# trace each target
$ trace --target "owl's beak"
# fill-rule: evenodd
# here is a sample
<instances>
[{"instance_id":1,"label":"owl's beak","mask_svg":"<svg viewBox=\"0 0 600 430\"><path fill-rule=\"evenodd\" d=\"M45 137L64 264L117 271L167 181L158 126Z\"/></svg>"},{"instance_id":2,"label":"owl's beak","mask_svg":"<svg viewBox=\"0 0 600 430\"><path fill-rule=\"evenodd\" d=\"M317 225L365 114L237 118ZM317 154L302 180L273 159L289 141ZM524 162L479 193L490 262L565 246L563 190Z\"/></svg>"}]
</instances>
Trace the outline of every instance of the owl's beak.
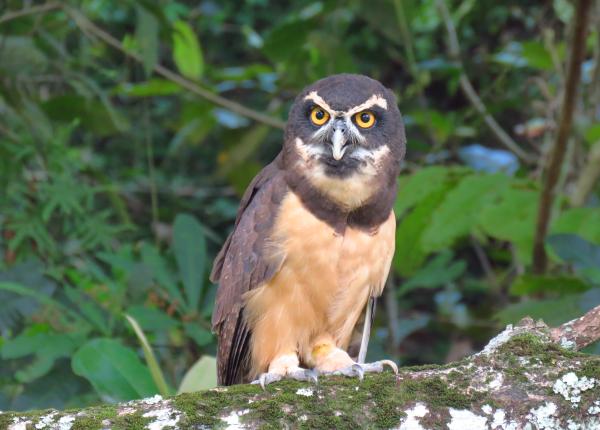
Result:
<instances>
[{"instance_id":1,"label":"owl's beak","mask_svg":"<svg viewBox=\"0 0 600 430\"><path fill-rule=\"evenodd\" d=\"M344 132L346 126L341 124L334 124L334 132L332 138L332 153L334 160L338 161L342 158L346 150L346 146L347 139Z\"/></svg>"}]
</instances>

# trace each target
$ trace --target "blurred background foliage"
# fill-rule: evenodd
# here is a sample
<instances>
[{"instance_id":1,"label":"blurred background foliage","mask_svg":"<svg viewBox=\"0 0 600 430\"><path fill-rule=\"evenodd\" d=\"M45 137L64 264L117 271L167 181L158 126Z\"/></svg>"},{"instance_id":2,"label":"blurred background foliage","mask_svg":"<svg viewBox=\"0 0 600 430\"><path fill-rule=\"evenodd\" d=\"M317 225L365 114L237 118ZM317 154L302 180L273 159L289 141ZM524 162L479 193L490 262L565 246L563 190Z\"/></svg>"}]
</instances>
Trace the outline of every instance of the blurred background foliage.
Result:
<instances>
[{"instance_id":1,"label":"blurred background foliage","mask_svg":"<svg viewBox=\"0 0 600 430\"><path fill-rule=\"evenodd\" d=\"M391 356L402 364L443 363L476 351L505 325L528 315L557 325L600 303L600 57L600 11L597 6L591 23L574 122L546 243L551 262L544 274L534 273L530 268L538 202L548 150L555 137L565 79L574 6L569 1L379 0L293 2L249 1L86 0L42 3L30 0L3 0L0 9L0 410L79 406L213 386L215 341L209 327L216 286L207 281L211 262L232 226L240 195L253 176L281 149L283 121L295 94L307 83L336 72L359 72L380 80L396 93L406 123L408 148L395 209L398 220L396 252L389 284L378 310L369 358ZM516 147L507 148L463 88L465 77ZM454 30L460 43L458 56L451 42Z\"/></svg>"}]
</instances>

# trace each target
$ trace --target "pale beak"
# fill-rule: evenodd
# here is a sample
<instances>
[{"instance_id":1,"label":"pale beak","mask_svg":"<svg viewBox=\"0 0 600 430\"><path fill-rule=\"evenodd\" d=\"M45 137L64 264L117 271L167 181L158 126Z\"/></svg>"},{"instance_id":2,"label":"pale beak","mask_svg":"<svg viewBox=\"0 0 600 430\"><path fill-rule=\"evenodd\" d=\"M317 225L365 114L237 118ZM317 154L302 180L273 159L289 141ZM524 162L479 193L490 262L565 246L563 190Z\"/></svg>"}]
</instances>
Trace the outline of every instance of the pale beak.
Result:
<instances>
[{"instance_id":1,"label":"pale beak","mask_svg":"<svg viewBox=\"0 0 600 430\"><path fill-rule=\"evenodd\" d=\"M346 138L342 130L335 128L332 138L332 153L333 157L336 161L340 160L343 156L347 148L345 146L346 142Z\"/></svg>"}]
</instances>

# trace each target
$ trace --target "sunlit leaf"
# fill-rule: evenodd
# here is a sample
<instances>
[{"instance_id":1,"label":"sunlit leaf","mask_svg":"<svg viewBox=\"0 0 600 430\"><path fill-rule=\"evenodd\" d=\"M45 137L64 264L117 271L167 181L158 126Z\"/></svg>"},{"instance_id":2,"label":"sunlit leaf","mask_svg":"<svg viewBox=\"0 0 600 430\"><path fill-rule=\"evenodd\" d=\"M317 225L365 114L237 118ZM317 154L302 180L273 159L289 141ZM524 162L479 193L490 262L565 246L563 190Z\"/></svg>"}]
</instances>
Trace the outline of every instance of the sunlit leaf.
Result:
<instances>
[{"instance_id":1,"label":"sunlit leaf","mask_svg":"<svg viewBox=\"0 0 600 430\"><path fill-rule=\"evenodd\" d=\"M178 20L173 25L173 57L176 65L181 74L191 79L198 79L202 76L204 68L204 63L203 56L198 38L189 24L184 21Z\"/></svg>"},{"instance_id":2,"label":"sunlit leaf","mask_svg":"<svg viewBox=\"0 0 600 430\"><path fill-rule=\"evenodd\" d=\"M177 394L193 392L210 389L217 386L217 374L216 359L213 357L205 355L198 360L186 373L181 383Z\"/></svg>"},{"instance_id":3,"label":"sunlit leaf","mask_svg":"<svg viewBox=\"0 0 600 430\"><path fill-rule=\"evenodd\" d=\"M472 175L465 178L455 187L447 193L444 200L434 212L429 225L422 238L423 249L431 251L438 250L453 244L455 240L465 236L472 230L479 216L481 210L499 194L509 184L509 178L501 173L491 175Z\"/></svg>"}]
</instances>

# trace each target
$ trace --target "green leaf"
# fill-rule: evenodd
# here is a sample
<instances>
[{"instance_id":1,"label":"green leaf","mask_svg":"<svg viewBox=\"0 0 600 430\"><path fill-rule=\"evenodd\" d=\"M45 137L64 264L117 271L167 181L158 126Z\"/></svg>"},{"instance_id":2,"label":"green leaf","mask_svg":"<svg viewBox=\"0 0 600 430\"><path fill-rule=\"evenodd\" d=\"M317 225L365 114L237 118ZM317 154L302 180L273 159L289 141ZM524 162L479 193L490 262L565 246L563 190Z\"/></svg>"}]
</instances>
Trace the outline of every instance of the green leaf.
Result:
<instances>
[{"instance_id":1,"label":"green leaf","mask_svg":"<svg viewBox=\"0 0 600 430\"><path fill-rule=\"evenodd\" d=\"M142 55L144 70L147 76L150 76L154 67L158 62L159 32L159 27L157 18L143 7L137 5L136 10L137 15L136 36L136 40Z\"/></svg>"},{"instance_id":2,"label":"green leaf","mask_svg":"<svg viewBox=\"0 0 600 430\"><path fill-rule=\"evenodd\" d=\"M568 295L558 299L531 300L509 305L495 315L495 318L499 320L502 324L513 324L518 323L524 317L529 316L535 319L543 319L549 326L557 326L581 315L580 303L580 295Z\"/></svg>"},{"instance_id":3,"label":"green leaf","mask_svg":"<svg viewBox=\"0 0 600 430\"><path fill-rule=\"evenodd\" d=\"M154 382L158 388L160 394L164 397L171 395L172 393L166 382L162 371L157 361L153 351L148 341L141 328L135 319L129 315L125 314L125 317L133 329L141 346L148 366Z\"/></svg>"},{"instance_id":4,"label":"green leaf","mask_svg":"<svg viewBox=\"0 0 600 430\"><path fill-rule=\"evenodd\" d=\"M590 242L574 234L556 234L550 236L546 241L563 261L573 264L577 268L600 268L600 246Z\"/></svg>"},{"instance_id":5,"label":"green leaf","mask_svg":"<svg viewBox=\"0 0 600 430\"><path fill-rule=\"evenodd\" d=\"M167 293L169 301L174 304L179 308L185 304L185 301L178 288L172 274L169 270L167 263L162 257L158 251L157 248L144 242L141 247L141 254L143 263L151 268L155 281L158 283L159 287Z\"/></svg>"},{"instance_id":6,"label":"green leaf","mask_svg":"<svg viewBox=\"0 0 600 430\"><path fill-rule=\"evenodd\" d=\"M529 295L529 294L550 292L564 294L580 293L589 289L590 285L587 284L580 279L572 276L558 275L560 276L552 276L548 275L544 276L527 274L519 277L511 284L510 293L517 295Z\"/></svg>"},{"instance_id":7,"label":"green leaf","mask_svg":"<svg viewBox=\"0 0 600 430\"><path fill-rule=\"evenodd\" d=\"M119 342L112 339L100 338L87 341L74 355L72 361L72 368L76 374L85 378L89 381L100 396L109 401L114 402L123 401L152 396L158 392L157 388L147 367L143 365L134 351L129 348L122 346Z\"/></svg>"},{"instance_id":8,"label":"green leaf","mask_svg":"<svg viewBox=\"0 0 600 430\"><path fill-rule=\"evenodd\" d=\"M151 331L160 331L169 330L178 326L179 322L161 310L156 308L140 305L135 305L128 308L127 313L133 317L140 325L144 330Z\"/></svg>"},{"instance_id":9,"label":"green leaf","mask_svg":"<svg viewBox=\"0 0 600 430\"><path fill-rule=\"evenodd\" d=\"M396 247L393 259L393 263L395 268L401 276L408 277L414 274L421 266L430 252L423 250L421 244L422 236L429 226L432 216L444 198L446 191L442 189L429 194L427 198L419 203L409 214L402 218L396 229Z\"/></svg>"},{"instance_id":10,"label":"green leaf","mask_svg":"<svg viewBox=\"0 0 600 430\"><path fill-rule=\"evenodd\" d=\"M400 217L404 211L424 200L431 194L435 193L443 189L448 189L450 184L456 183L460 177L470 171L468 169L460 168L450 168L442 166L424 167L411 175L403 175L399 180L399 189L394 208L396 216Z\"/></svg>"},{"instance_id":11,"label":"green leaf","mask_svg":"<svg viewBox=\"0 0 600 430\"><path fill-rule=\"evenodd\" d=\"M461 260L452 262L453 252L449 250L444 250L416 273L416 274L400 286L398 290L399 294L402 295L416 288L434 288L442 286L457 279L466 271L466 262Z\"/></svg>"},{"instance_id":12,"label":"green leaf","mask_svg":"<svg viewBox=\"0 0 600 430\"><path fill-rule=\"evenodd\" d=\"M575 234L591 242L600 244L600 222L597 221L600 219L600 208L585 207L583 208L572 208L565 211L557 218L551 227L551 234L562 233L570 233Z\"/></svg>"},{"instance_id":13,"label":"green leaf","mask_svg":"<svg viewBox=\"0 0 600 430\"><path fill-rule=\"evenodd\" d=\"M588 144L592 145L600 141L600 123L595 123L587 128L585 131L584 136L585 139Z\"/></svg>"},{"instance_id":14,"label":"green leaf","mask_svg":"<svg viewBox=\"0 0 600 430\"><path fill-rule=\"evenodd\" d=\"M470 233L475 225L481 211L488 204L509 184L509 178L503 174L494 174L490 175L470 175L461 180L457 186L448 192L444 200L435 211L432 217L431 222L423 235L422 246L425 251L436 251L452 245L454 241Z\"/></svg>"},{"instance_id":15,"label":"green leaf","mask_svg":"<svg viewBox=\"0 0 600 430\"><path fill-rule=\"evenodd\" d=\"M555 253L564 261L573 265L579 274L593 284L600 285L600 246L592 243L576 235L570 234L557 234L549 237L546 241L552 248Z\"/></svg>"},{"instance_id":16,"label":"green leaf","mask_svg":"<svg viewBox=\"0 0 600 430\"><path fill-rule=\"evenodd\" d=\"M312 21L296 20L292 21L280 23L274 27L267 35L264 41L263 50L267 57L274 62L285 62L289 63L292 59L297 57L303 50L303 46L306 41L309 32L312 27Z\"/></svg>"},{"instance_id":17,"label":"green leaf","mask_svg":"<svg viewBox=\"0 0 600 430\"><path fill-rule=\"evenodd\" d=\"M162 79L149 79L148 81L140 83L134 84L131 83L121 84L115 87L112 91L113 94L118 95L125 95L135 97L143 97L166 96L177 94L181 92L182 88L176 83Z\"/></svg>"},{"instance_id":18,"label":"green leaf","mask_svg":"<svg viewBox=\"0 0 600 430\"><path fill-rule=\"evenodd\" d=\"M193 392L210 389L217 386L217 372L216 359L213 357L205 355L198 360L186 373L179 387L177 394Z\"/></svg>"},{"instance_id":19,"label":"green leaf","mask_svg":"<svg viewBox=\"0 0 600 430\"><path fill-rule=\"evenodd\" d=\"M56 360L65 357L70 357L74 350L81 345L85 338L85 333L81 332L72 334L61 334L42 332L31 333L31 331L22 334L12 339L7 339L0 350L0 356L4 359L10 359L21 358L33 355L34 359L21 367L15 374L17 380L24 383L28 383L43 376L51 370Z\"/></svg>"},{"instance_id":20,"label":"green leaf","mask_svg":"<svg viewBox=\"0 0 600 430\"><path fill-rule=\"evenodd\" d=\"M36 312L39 307L39 302L38 297L49 298L56 288L55 284L51 280L44 276L45 266L35 259L31 259L20 263L16 264L6 270L0 271L0 284L6 282L10 282L15 285L19 285L33 293L31 296L27 296L3 289L0 285L0 333L15 328L18 322Z\"/></svg>"},{"instance_id":21,"label":"green leaf","mask_svg":"<svg viewBox=\"0 0 600 430\"><path fill-rule=\"evenodd\" d=\"M176 259L184 286L184 288L187 299L188 310L193 311L197 311L203 287L206 259L206 244L204 235L201 224L192 216L187 214L178 214L175 220L173 230L173 246Z\"/></svg>"},{"instance_id":22,"label":"green leaf","mask_svg":"<svg viewBox=\"0 0 600 430\"><path fill-rule=\"evenodd\" d=\"M204 65L203 56L199 42L191 26L183 21L179 20L174 23L174 27L172 36L173 42L173 57L176 65L181 74L190 79L200 79L203 73Z\"/></svg>"},{"instance_id":23,"label":"green leaf","mask_svg":"<svg viewBox=\"0 0 600 430\"><path fill-rule=\"evenodd\" d=\"M210 331L203 328L197 323L190 322L184 324L184 328L186 335L192 338L198 345L202 347L211 344L214 340L214 335Z\"/></svg>"},{"instance_id":24,"label":"green leaf","mask_svg":"<svg viewBox=\"0 0 600 430\"><path fill-rule=\"evenodd\" d=\"M481 211L479 219L479 225L486 234L494 238L512 242L515 246L518 259L524 264L530 263L533 244L533 240L539 197L539 193L534 190L509 187L500 194L497 201L484 207Z\"/></svg>"},{"instance_id":25,"label":"green leaf","mask_svg":"<svg viewBox=\"0 0 600 430\"><path fill-rule=\"evenodd\" d=\"M541 42L532 41L522 43L522 56L527 62L530 67L542 70L551 70L553 67L552 59L549 53Z\"/></svg>"}]
</instances>

